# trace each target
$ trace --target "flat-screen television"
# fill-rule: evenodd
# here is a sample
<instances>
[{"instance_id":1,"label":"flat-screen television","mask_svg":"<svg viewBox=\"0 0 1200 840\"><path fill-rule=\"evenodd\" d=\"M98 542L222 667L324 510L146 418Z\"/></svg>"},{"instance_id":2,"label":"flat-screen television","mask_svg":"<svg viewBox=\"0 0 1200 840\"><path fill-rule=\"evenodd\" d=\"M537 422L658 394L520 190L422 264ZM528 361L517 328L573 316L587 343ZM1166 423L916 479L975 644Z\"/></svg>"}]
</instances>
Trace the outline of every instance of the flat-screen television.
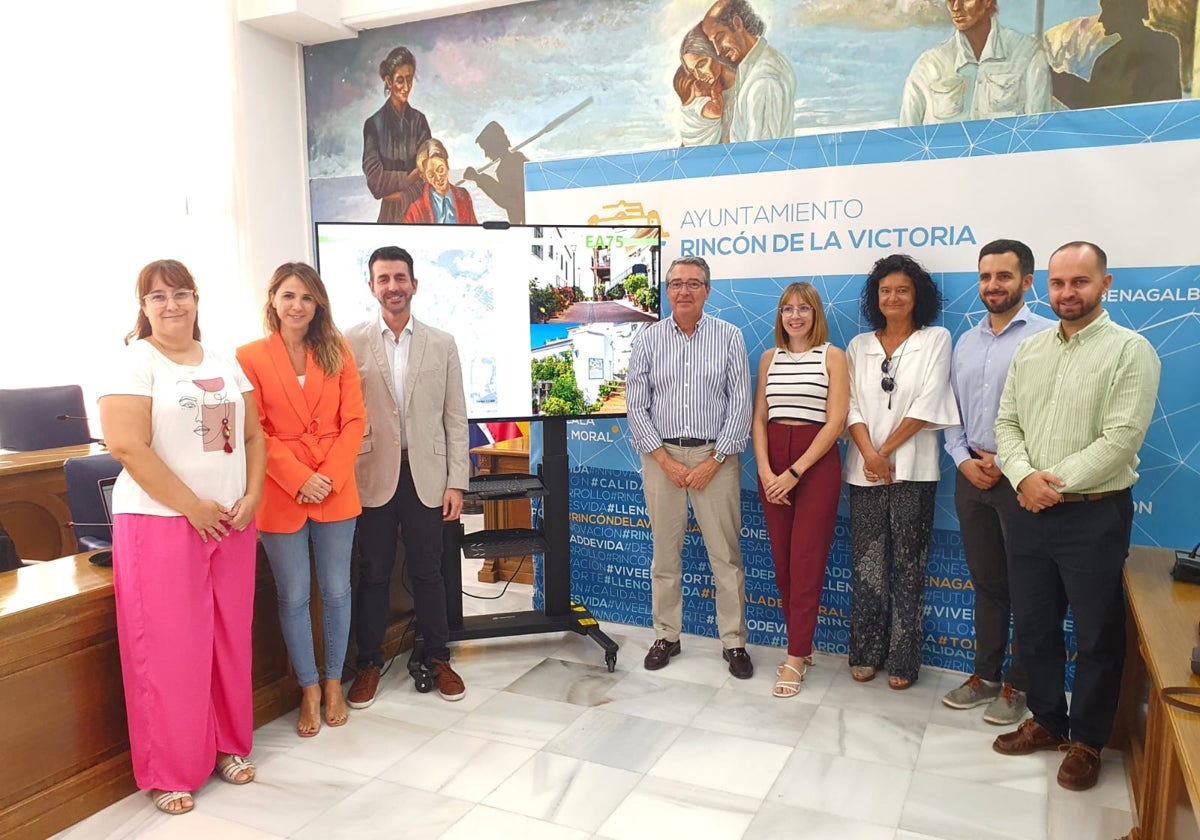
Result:
<instances>
[{"instance_id":1,"label":"flat-screen television","mask_svg":"<svg viewBox=\"0 0 1200 840\"><path fill-rule=\"evenodd\" d=\"M370 292L368 266L372 251L388 244L402 247L413 256L417 289L411 307L416 319L454 335L461 359L468 415L472 421L523 420L549 416L584 417L624 415L625 380L633 340L640 330L660 319L660 228L656 226L570 225L435 225L358 223L316 223L317 267L328 290L335 321L342 330L378 314L378 304Z\"/></svg>"}]
</instances>

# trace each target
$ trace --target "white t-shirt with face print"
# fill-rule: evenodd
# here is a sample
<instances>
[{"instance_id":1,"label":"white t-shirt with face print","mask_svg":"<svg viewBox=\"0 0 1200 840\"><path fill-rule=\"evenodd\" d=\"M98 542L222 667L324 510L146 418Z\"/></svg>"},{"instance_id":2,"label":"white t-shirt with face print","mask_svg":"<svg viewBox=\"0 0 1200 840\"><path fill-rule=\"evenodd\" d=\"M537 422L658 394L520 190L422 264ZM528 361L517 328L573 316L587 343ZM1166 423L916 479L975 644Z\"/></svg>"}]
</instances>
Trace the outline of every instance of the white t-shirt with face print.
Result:
<instances>
[{"instance_id":1,"label":"white t-shirt with face print","mask_svg":"<svg viewBox=\"0 0 1200 840\"><path fill-rule=\"evenodd\" d=\"M246 493L246 464L244 444L245 405L242 394L254 389L233 356L226 357L205 347L199 365L180 365L163 356L148 340L132 341L115 368L105 394L147 396L151 398L151 448L164 462L200 499L210 499L229 507ZM182 515L147 495L127 472L122 472L113 488L113 514L127 513L172 516Z\"/></svg>"}]
</instances>

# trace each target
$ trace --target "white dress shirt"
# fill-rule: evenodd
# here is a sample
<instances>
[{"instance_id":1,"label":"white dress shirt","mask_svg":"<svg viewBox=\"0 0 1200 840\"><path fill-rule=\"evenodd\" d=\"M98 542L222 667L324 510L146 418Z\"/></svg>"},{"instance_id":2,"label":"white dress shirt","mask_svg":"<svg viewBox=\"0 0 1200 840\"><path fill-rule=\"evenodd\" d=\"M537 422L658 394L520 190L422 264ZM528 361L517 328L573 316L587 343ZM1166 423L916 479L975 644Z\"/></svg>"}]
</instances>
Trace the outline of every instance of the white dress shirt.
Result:
<instances>
[{"instance_id":1,"label":"white dress shirt","mask_svg":"<svg viewBox=\"0 0 1200 840\"><path fill-rule=\"evenodd\" d=\"M399 414L401 450L407 450L404 407L407 366L413 331L413 322L411 315L397 338L381 315L379 323L384 339L384 343L393 377L393 382Z\"/></svg>"}]
</instances>

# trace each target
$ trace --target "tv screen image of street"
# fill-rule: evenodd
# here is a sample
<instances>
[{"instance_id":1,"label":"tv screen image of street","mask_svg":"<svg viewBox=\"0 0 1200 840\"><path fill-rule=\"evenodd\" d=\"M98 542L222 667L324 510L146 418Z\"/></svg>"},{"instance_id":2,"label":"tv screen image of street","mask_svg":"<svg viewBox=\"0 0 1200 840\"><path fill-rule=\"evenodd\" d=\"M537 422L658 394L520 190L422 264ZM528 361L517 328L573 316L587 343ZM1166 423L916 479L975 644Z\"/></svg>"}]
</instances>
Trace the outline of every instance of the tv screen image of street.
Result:
<instances>
[{"instance_id":1,"label":"tv screen image of street","mask_svg":"<svg viewBox=\"0 0 1200 840\"><path fill-rule=\"evenodd\" d=\"M584 225L395 225L371 223L316 223L317 267L327 288L336 323L342 330L378 315L379 307L371 292L368 264L371 254L382 246L399 246L411 254L417 287L410 306L417 321L452 333L461 359L468 416L471 421L526 420L552 416L579 418L625 414L625 382L633 340L642 329L659 320L661 311L660 230L658 226Z\"/></svg>"}]
</instances>

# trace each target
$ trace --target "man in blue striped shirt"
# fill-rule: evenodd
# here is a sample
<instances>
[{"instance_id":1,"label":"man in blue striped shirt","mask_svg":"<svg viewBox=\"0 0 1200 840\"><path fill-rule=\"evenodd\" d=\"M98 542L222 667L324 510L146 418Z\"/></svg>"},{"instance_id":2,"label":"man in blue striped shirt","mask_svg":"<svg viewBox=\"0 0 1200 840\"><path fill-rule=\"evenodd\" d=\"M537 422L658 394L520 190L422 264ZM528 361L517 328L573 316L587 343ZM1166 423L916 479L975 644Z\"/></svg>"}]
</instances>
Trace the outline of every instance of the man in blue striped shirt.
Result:
<instances>
[{"instance_id":1,"label":"man in blue striped shirt","mask_svg":"<svg viewBox=\"0 0 1200 840\"><path fill-rule=\"evenodd\" d=\"M642 331L633 344L626 386L628 420L634 447L641 454L644 492L653 537L652 592L655 640L643 662L648 671L663 668L681 649L679 639L682 623L682 551L690 503L704 540L715 583L716 615L724 656L734 677L749 679L754 668L745 648L747 634L744 613L745 576L740 551L740 467L738 454L745 448L752 420L748 355L741 332L733 324L702 314L711 286L711 272L704 258L689 256L676 259L668 269L666 288L672 316Z\"/></svg>"}]
</instances>

